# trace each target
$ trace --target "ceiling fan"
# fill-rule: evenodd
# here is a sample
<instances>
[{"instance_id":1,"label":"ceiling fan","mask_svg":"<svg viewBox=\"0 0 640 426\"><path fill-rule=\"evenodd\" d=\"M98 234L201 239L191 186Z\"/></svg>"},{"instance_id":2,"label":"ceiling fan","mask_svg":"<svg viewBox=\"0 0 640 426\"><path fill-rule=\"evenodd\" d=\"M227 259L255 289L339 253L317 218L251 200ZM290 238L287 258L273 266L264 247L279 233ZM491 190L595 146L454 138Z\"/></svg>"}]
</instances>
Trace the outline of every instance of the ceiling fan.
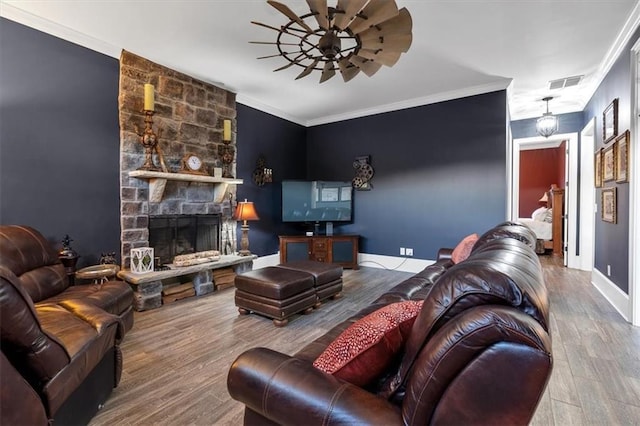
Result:
<instances>
[{"instance_id":1,"label":"ceiling fan","mask_svg":"<svg viewBox=\"0 0 640 426\"><path fill-rule=\"evenodd\" d=\"M407 8L398 9L395 0L338 0L335 7L327 7L327 0L306 0L311 12L299 16L286 5L275 0L266 1L290 20L279 28L255 21L251 23L279 32L275 42L250 42L256 44L275 45L279 53L257 59L284 57L289 63L273 71L280 71L295 65L304 69L295 79L304 78L315 70L322 71L320 83L327 81L339 70L345 82L350 81L361 71L369 77L373 75L384 65L390 67L396 64L402 53L407 52L412 42L412 20Z\"/></svg>"}]
</instances>

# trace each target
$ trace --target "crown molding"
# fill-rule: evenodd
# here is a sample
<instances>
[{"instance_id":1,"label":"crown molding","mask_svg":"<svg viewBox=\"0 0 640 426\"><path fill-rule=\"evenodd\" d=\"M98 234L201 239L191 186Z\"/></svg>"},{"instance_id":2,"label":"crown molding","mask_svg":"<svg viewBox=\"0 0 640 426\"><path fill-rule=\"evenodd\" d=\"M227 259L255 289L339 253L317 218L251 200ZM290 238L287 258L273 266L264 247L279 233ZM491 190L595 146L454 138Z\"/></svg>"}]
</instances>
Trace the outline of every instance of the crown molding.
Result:
<instances>
[{"instance_id":1,"label":"crown molding","mask_svg":"<svg viewBox=\"0 0 640 426\"><path fill-rule=\"evenodd\" d=\"M2 2L0 9L0 16L13 21L67 41L114 58L119 59L122 48L100 40L43 18L27 12L6 2Z\"/></svg>"},{"instance_id":2,"label":"crown molding","mask_svg":"<svg viewBox=\"0 0 640 426\"><path fill-rule=\"evenodd\" d=\"M510 78L503 81L495 82L484 85L475 86L436 94L424 97L410 99L404 101L381 105L375 107L352 111L345 113L322 117L307 121L306 126L308 127L325 124L389 112L432 104L496 91L501 90L505 90L511 82Z\"/></svg>"},{"instance_id":3,"label":"crown molding","mask_svg":"<svg viewBox=\"0 0 640 426\"><path fill-rule=\"evenodd\" d=\"M258 110L303 126L308 127L306 120L291 115L271 106L261 102L253 98L238 93L236 96L236 102L241 104Z\"/></svg>"},{"instance_id":4,"label":"crown molding","mask_svg":"<svg viewBox=\"0 0 640 426\"><path fill-rule=\"evenodd\" d=\"M414 99L407 100L354 111L307 120L286 113L278 109L249 97L239 94L237 95L236 102L259 110L306 127L309 127L336 122L405 109L427 105L461 98L483 94L506 89L511 83L512 79L506 79L503 81L490 83L485 85L475 86Z\"/></svg>"},{"instance_id":5,"label":"crown molding","mask_svg":"<svg viewBox=\"0 0 640 426\"><path fill-rule=\"evenodd\" d=\"M591 99L616 61L623 52L623 50L640 24L640 2L637 2L629 17L622 28L611 47L607 52L593 78L588 89L584 91L586 95L582 101L581 110L584 110Z\"/></svg>"}]
</instances>

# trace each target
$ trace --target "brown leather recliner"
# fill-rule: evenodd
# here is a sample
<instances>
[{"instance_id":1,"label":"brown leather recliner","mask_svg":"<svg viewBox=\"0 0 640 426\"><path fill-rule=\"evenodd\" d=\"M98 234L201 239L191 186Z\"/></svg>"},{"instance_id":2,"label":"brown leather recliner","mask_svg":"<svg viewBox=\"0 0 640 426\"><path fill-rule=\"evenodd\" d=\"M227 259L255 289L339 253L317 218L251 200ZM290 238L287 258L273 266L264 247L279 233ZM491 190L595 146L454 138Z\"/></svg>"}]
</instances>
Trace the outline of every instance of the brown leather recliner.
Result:
<instances>
[{"instance_id":1,"label":"brown leather recliner","mask_svg":"<svg viewBox=\"0 0 640 426\"><path fill-rule=\"evenodd\" d=\"M526 228L508 222L495 227L481 237L467 260L453 266L447 256L395 287L352 318L342 323L291 357L265 348L254 348L239 356L229 371L228 388L231 396L245 404L245 424L410 424L527 424L532 418L552 371L551 341L548 329L549 306L539 261L532 248L536 237ZM399 362L390 364L384 374L365 387L359 387L316 369L311 363L340 333L360 318L389 303L408 299L425 300L403 348Z\"/></svg>"},{"instance_id":2,"label":"brown leather recliner","mask_svg":"<svg viewBox=\"0 0 640 426\"><path fill-rule=\"evenodd\" d=\"M92 285L70 287L64 269L54 249L38 231L27 226L1 225L0 230L0 304L1 364L0 424L46 424L52 421L61 424L86 424L104 402L120 379L122 360L119 344L133 324L133 294L128 284L116 281Z\"/></svg>"}]
</instances>

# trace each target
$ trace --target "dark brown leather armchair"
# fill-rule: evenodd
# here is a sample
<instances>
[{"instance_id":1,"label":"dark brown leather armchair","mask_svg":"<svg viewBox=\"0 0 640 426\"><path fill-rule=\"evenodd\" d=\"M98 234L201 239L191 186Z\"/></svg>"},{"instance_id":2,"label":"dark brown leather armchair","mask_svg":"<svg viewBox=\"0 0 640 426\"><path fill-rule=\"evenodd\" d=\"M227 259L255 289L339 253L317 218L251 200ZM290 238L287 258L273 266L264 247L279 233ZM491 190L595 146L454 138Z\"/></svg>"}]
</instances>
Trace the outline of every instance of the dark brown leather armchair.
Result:
<instances>
[{"instance_id":1,"label":"dark brown leather armchair","mask_svg":"<svg viewBox=\"0 0 640 426\"><path fill-rule=\"evenodd\" d=\"M410 424L526 424L531 420L552 371L551 341L548 331L548 301L539 261L532 248L536 238L527 228L505 222L481 236L467 260L454 266L446 256L420 273L395 287L372 304L292 356L258 347L244 353L233 363L228 376L228 389L232 397L246 404L244 424ZM390 365L384 374L365 388L356 386L314 368L311 362L348 326L378 308L392 302L410 299L424 301L398 362Z\"/></svg>"},{"instance_id":2,"label":"dark brown leather armchair","mask_svg":"<svg viewBox=\"0 0 640 426\"><path fill-rule=\"evenodd\" d=\"M132 302L133 294L128 285L122 282L110 282L99 285L69 287L65 271L55 251L39 232L30 227L2 225L0 229L0 326L2 355L0 415L0 424L46 424L51 421L62 424L86 424L119 382L122 365L122 359L119 344L133 324Z\"/></svg>"}]
</instances>

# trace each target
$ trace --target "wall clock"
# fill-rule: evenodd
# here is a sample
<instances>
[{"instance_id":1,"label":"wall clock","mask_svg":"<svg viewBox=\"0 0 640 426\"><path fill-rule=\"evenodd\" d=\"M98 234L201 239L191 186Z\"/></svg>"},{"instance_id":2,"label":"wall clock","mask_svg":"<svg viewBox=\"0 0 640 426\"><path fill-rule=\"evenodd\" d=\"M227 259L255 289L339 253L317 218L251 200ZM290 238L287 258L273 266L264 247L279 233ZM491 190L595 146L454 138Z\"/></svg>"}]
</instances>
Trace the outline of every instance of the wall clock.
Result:
<instances>
[{"instance_id":1,"label":"wall clock","mask_svg":"<svg viewBox=\"0 0 640 426\"><path fill-rule=\"evenodd\" d=\"M200 157L192 153L187 153L182 158L179 173L185 173L203 175L208 175L205 168L204 163Z\"/></svg>"}]
</instances>

